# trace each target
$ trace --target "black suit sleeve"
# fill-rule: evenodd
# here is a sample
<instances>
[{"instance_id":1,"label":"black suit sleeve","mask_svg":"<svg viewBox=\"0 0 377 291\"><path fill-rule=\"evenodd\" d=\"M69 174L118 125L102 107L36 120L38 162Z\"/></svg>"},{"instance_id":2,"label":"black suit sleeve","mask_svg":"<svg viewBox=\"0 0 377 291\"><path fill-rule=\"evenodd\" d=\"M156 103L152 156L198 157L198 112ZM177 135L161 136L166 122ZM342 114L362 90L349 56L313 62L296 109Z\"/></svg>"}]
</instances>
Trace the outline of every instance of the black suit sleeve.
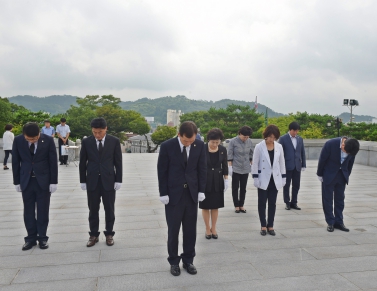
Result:
<instances>
[{"instance_id":1,"label":"black suit sleeve","mask_svg":"<svg viewBox=\"0 0 377 291\"><path fill-rule=\"evenodd\" d=\"M120 144L120 142L117 138L115 141L116 143L114 151L114 164L116 172L115 181L115 182L122 183L122 154Z\"/></svg>"},{"instance_id":2,"label":"black suit sleeve","mask_svg":"<svg viewBox=\"0 0 377 291\"><path fill-rule=\"evenodd\" d=\"M86 179L87 161L87 153L86 144L86 140L83 140L80 152L79 172L80 176L80 183L86 183Z\"/></svg>"},{"instance_id":3,"label":"black suit sleeve","mask_svg":"<svg viewBox=\"0 0 377 291\"><path fill-rule=\"evenodd\" d=\"M50 178L50 184L58 184L58 166L56 149L54 139L51 137L49 137L50 142L49 149L49 155L50 173L51 173Z\"/></svg>"},{"instance_id":4,"label":"black suit sleeve","mask_svg":"<svg viewBox=\"0 0 377 291\"><path fill-rule=\"evenodd\" d=\"M222 148L219 150L222 150L224 154L224 157L222 163L222 169L223 175L228 175L228 167L227 156L227 152L226 148Z\"/></svg>"},{"instance_id":5,"label":"black suit sleeve","mask_svg":"<svg viewBox=\"0 0 377 291\"><path fill-rule=\"evenodd\" d=\"M302 138L300 139L302 144L301 149L302 167L305 168L306 168L306 157L304 143Z\"/></svg>"},{"instance_id":6,"label":"black suit sleeve","mask_svg":"<svg viewBox=\"0 0 377 291\"><path fill-rule=\"evenodd\" d=\"M13 181L14 185L20 185L20 157L17 146L18 142L18 139L15 139L12 148L12 163Z\"/></svg>"},{"instance_id":7,"label":"black suit sleeve","mask_svg":"<svg viewBox=\"0 0 377 291\"><path fill-rule=\"evenodd\" d=\"M205 153L206 148L203 143L201 152L199 157L198 164L198 190L203 193L205 192L207 176L207 170L206 151Z\"/></svg>"},{"instance_id":8,"label":"black suit sleeve","mask_svg":"<svg viewBox=\"0 0 377 291\"><path fill-rule=\"evenodd\" d=\"M160 149L157 166L159 187L160 196L164 196L168 195L168 183L169 163L169 158L167 149L167 145L166 143L162 143L160 147Z\"/></svg>"},{"instance_id":9,"label":"black suit sleeve","mask_svg":"<svg viewBox=\"0 0 377 291\"><path fill-rule=\"evenodd\" d=\"M351 158L348 163L348 171L350 177L352 170L355 159L355 156L351 157Z\"/></svg>"}]
</instances>

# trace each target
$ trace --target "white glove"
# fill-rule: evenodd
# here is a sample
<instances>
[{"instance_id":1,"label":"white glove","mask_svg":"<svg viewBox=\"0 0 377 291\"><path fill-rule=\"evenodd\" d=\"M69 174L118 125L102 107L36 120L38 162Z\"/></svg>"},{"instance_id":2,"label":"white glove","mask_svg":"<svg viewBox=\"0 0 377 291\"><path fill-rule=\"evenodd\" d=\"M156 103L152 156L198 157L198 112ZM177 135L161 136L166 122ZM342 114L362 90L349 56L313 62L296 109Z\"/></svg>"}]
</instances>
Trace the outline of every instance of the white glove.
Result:
<instances>
[{"instance_id":1,"label":"white glove","mask_svg":"<svg viewBox=\"0 0 377 291\"><path fill-rule=\"evenodd\" d=\"M323 177L319 176L317 176L318 180L321 182L323 182Z\"/></svg>"},{"instance_id":2,"label":"white glove","mask_svg":"<svg viewBox=\"0 0 377 291\"><path fill-rule=\"evenodd\" d=\"M120 190L120 189L122 185L122 183L116 182L114 184L114 189L115 191Z\"/></svg>"},{"instance_id":3,"label":"white glove","mask_svg":"<svg viewBox=\"0 0 377 291\"><path fill-rule=\"evenodd\" d=\"M229 184L229 180L228 179L224 179L224 192L227 191Z\"/></svg>"},{"instance_id":4,"label":"white glove","mask_svg":"<svg viewBox=\"0 0 377 291\"><path fill-rule=\"evenodd\" d=\"M20 185L15 185L15 188L17 192L22 192Z\"/></svg>"},{"instance_id":5,"label":"white glove","mask_svg":"<svg viewBox=\"0 0 377 291\"><path fill-rule=\"evenodd\" d=\"M232 166L228 166L228 175L231 176L232 176L233 172Z\"/></svg>"},{"instance_id":6,"label":"white glove","mask_svg":"<svg viewBox=\"0 0 377 291\"><path fill-rule=\"evenodd\" d=\"M305 166L304 168L303 166L301 170L302 172L306 170Z\"/></svg>"},{"instance_id":7,"label":"white glove","mask_svg":"<svg viewBox=\"0 0 377 291\"><path fill-rule=\"evenodd\" d=\"M81 183L80 186L82 190L87 190L87 186L86 183Z\"/></svg>"},{"instance_id":8,"label":"white glove","mask_svg":"<svg viewBox=\"0 0 377 291\"><path fill-rule=\"evenodd\" d=\"M50 183L49 188L50 193L54 193L57 189L57 184L51 184Z\"/></svg>"},{"instance_id":9,"label":"white glove","mask_svg":"<svg viewBox=\"0 0 377 291\"><path fill-rule=\"evenodd\" d=\"M169 203L169 196L167 195L163 196L160 196L159 198L162 203L166 205Z\"/></svg>"},{"instance_id":10,"label":"white glove","mask_svg":"<svg viewBox=\"0 0 377 291\"><path fill-rule=\"evenodd\" d=\"M205 194L201 192L199 192L198 195L198 199L201 203L205 198Z\"/></svg>"},{"instance_id":11,"label":"white glove","mask_svg":"<svg viewBox=\"0 0 377 291\"><path fill-rule=\"evenodd\" d=\"M257 188L259 188L259 178L254 178L254 186Z\"/></svg>"},{"instance_id":12,"label":"white glove","mask_svg":"<svg viewBox=\"0 0 377 291\"><path fill-rule=\"evenodd\" d=\"M282 178L282 180L283 188L286 184L286 178Z\"/></svg>"}]
</instances>

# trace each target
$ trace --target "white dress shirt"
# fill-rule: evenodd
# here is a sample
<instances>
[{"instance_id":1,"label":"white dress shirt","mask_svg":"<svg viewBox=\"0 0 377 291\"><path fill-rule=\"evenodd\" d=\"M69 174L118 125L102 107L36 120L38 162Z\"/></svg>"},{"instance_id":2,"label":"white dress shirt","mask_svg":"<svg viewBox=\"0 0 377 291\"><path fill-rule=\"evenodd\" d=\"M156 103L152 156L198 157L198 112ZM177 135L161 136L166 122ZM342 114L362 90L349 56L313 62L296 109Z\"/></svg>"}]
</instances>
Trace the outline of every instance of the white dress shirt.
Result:
<instances>
[{"instance_id":1,"label":"white dress shirt","mask_svg":"<svg viewBox=\"0 0 377 291\"><path fill-rule=\"evenodd\" d=\"M186 147L187 157L187 161L189 158L189 154L191 146L191 145L187 146ZM181 150L181 154L183 152L183 148L184 146L181 142L179 137L177 137L180 145Z\"/></svg>"},{"instance_id":2,"label":"white dress shirt","mask_svg":"<svg viewBox=\"0 0 377 291\"><path fill-rule=\"evenodd\" d=\"M102 142L102 146L104 146L104 141L105 143L106 134L101 141ZM99 149L99 141L100 140L96 139L97 149Z\"/></svg>"},{"instance_id":3,"label":"white dress shirt","mask_svg":"<svg viewBox=\"0 0 377 291\"><path fill-rule=\"evenodd\" d=\"M297 144L297 140L295 135L295 137L291 136L289 132L288 133L291 139L293 145L296 150Z\"/></svg>"}]
</instances>

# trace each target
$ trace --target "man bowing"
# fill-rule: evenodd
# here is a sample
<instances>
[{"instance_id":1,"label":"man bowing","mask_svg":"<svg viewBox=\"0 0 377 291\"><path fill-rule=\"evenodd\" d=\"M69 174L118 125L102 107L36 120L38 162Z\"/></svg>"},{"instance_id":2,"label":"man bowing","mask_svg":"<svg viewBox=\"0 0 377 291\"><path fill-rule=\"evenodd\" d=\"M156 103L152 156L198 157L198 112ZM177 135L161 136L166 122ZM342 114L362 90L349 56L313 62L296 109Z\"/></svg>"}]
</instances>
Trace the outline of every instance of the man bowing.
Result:
<instances>
[{"instance_id":1,"label":"man bowing","mask_svg":"<svg viewBox=\"0 0 377 291\"><path fill-rule=\"evenodd\" d=\"M40 249L48 249L48 236L46 236L49 219L50 195L57 190L58 174L57 154L54 139L50 136L41 133L37 123L26 123L23 128L23 134L16 137L14 140L12 152L12 160L13 180L17 192L22 192L24 208L24 221L27 232L22 250L28 250L35 246L38 240Z\"/></svg>"},{"instance_id":2,"label":"man bowing","mask_svg":"<svg viewBox=\"0 0 377 291\"><path fill-rule=\"evenodd\" d=\"M183 262L183 267L190 274L196 274L197 270L193 264L193 260L195 256L196 230L198 205L198 201L202 201L206 198L204 194L206 183L206 156L204 143L200 140L196 139L197 128L194 122L190 121L186 121L181 124L177 138L173 138L166 141L161 144L157 167L159 184L160 200L165 206L165 212L168 229L168 260L171 266L170 271L173 276L180 276L180 269L179 265L181 258ZM178 252L178 240L181 223L183 232L183 252L179 257Z\"/></svg>"},{"instance_id":3,"label":"man bowing","mask_svg":"<svg viewBox=\"0 0 377 291\"><path fill-rule=\"evenodd\" d=\"M83 140L80 155L80 162L79 166L81 189L87 191L87 195L89 211L89 218L90 236L86 247L93 247L99 240L99 212L101 197L105 211L105 218L106 222L104 234L106 237L106 244L111 247L114 243L113 237L115 233L113 229L115 218L114 210L115 206L115 192L121 188L122 180L122 154L119 139L110 135L106 134L107 126L105 119L101 118L96 118L91 121L91 126L93 135Z\"/></svg>"}]
</instances>

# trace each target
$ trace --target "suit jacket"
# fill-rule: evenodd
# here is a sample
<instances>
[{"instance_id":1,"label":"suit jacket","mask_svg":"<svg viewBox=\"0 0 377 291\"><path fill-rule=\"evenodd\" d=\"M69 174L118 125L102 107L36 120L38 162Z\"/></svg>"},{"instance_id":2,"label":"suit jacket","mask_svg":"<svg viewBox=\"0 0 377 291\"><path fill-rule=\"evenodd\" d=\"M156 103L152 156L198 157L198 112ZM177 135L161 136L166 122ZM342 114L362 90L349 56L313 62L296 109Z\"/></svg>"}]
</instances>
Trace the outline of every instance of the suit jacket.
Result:
<instances>
[{"instance_id":1,"label":"suit jacket","mask_svg":"<svg viewBox=\"0 0 377 291\"><path fill-rule=\"evenodd\" d=\"M206 192L220 192L224 191L224 180L223 176L228 174L227 150L224 146L220 145L218 147L218 151L219 159L216 165L211 164L210 155L207 144L206 145L207 173L206 188ZM214 189L212 188L214 184Z\"/></svg>"},{"instance_id":2,"label":"suit jacket","mask_svg":"<svg viewBox=\"0 0 377 291\"><path fill-rule=\"evenodd\" d=\"M274 144L274 155L273 166L271 167L270 157L268 153L267 147L264 140L257 144L254 150L253 159L252 170L252 174L253 178L258 178L260 183L258 188L266 190L270 181L272 174L277 190L283 188L283 183L282 179L286 177L286 172L284 154L283 150L282 145L275 141Z\"/></svg>"},{"instance_id":3,"label":"suit jacket","mask_svg":"<svg viewBox=\"0 0 377 291\"><path fill-rule=\"evenodd\" d=\"M284 153L285 160L286 170L290 171L296 169L297 171L301 171L301 168L306 168L306 158L304 145L303 140L300 136L296 136L297 143L296 150L294 147L290 136L289 133L286 134L280 137L279 142L282 145Z\"/></svg>"},{"instance_id":4,"label":"suit jacket","mask_svg":"<svg viewBox=\"0 0 377 291\"><path fill-rule=\"evenodd\" d=\"M114 190L114 183L117 182L122 183L122 154L119 139L110 135L106 134L102 154L100 157L96 141L93 135L83 140L80 154L79 173L80 171L80 183L86 183L88 192L96 189L99 179L100 179L105 190L108 191Z\"/></svg>"},{"instance_id":5,"label":"suit jacket","mask_svg":"<svg viewBox=\"0 0 377 291\"><path fill-rule=\"evenodd\" d=\"M324 145L321 152L318 163L317 174L318 176L323 177L323 184L330 184L338 173L339 169L341 169L344 176L347 184L348 184L350 174L351 174L355 158L355 156L348 155L342 164L341 161L341 147L340 149L341 138L334 138L327 141Z\"/></svg>"},{"instance_id":6,"label":"suit jacket","mask_svg":"<svg viewBox=\"0 0 377 291\"><path fill-rule=\"evenodd\" d=\"M58 184L58 165L56 149L54 139L50 136L43 134L41 134L37 144L36 152L33 156L30 152L28 142L23 135L15 137L12 150L12 159L13 181L14 185L20 185L22 190L25 190L28 184L32 174L34 172L37 181L40 187L44 190L49 190L49 184Z\"/></svg>"},{"instance_id":7,"label":"suit jacket","mask_svg":"<svg viewBox=\"0 0 377 291\"><path fill-rule=\"evenodd\" d=\"M185 167L179 142L177 137L168 140L162 143L160 149L157 166L160 196L169 196L169 204L176 205L179 201L184 190L183 186L186 182L188 184L190 193L194 202L198 203L198 192L205 192L207 173L205 146L204 142L196 139L191 145L187 166Z\"/></svg>"}]
</instances>

